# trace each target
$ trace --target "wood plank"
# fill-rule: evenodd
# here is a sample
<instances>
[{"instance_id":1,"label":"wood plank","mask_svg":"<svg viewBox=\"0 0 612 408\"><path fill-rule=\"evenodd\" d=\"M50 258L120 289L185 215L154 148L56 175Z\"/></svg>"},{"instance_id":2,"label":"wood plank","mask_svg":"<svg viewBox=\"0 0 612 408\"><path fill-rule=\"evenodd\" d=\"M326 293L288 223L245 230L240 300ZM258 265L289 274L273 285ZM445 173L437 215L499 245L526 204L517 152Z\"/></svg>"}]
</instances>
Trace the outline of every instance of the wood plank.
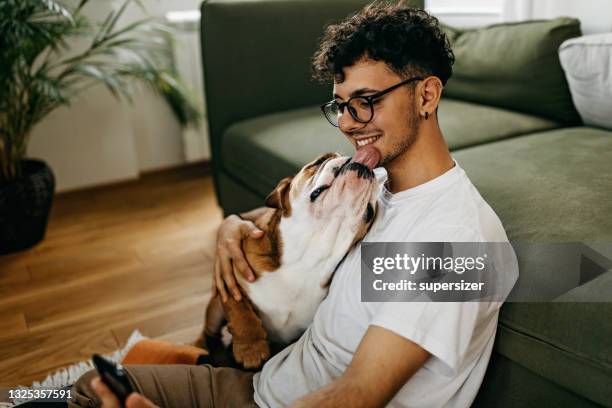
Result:
<instances>
[{"instance_id":1,"label":"wood plank","mask_svg":"<svg viewBox=\"0 0 612 408\"><path fill-rule=\"evenodd\" d=\"M32 381L43 379L48 373L58 369L90 358L95 353L109 353L119 347L111 331L103 328L84 327L80 329L75 327L72 333L67 333L61 338L55 337L53 342L48 344L40 343L32 347L13 346L14 354L0 359L0 384L9 386L22 385L29 385Z\"/></svg>"},{"instance_id":2,"label":"wood plank","mask_svg":"<svg viewBox=\"0 0 612 408\"><path fill-rule=\"evenodd\" d=\"M4 312L0 314L0 335L10 336L22 334L27 332L27 327L25 315L21 312L10 313Z\"/></svg>"},{"instance_id":3,"label":"wood plank","mask_svg":"<svg viewBox=\"0 0 612 408\"><path fill-rule=\"evenodd\" d=\"M49 326L56 322L71 321L81 319L85 317L92 318L102 313L107 313L133 303L139 303L156 304L175 301L179 292L183 296L204 293L209 290L211 279L205 277L203 265L199 263L189 267L183 266L179 275L170 268L154 268L137 270L126 276L119 277L113 276L99 280L95 285L81 284L71 287L61 287L49 294L39 297L36 306L29 304L22 304L18 306L25 314L28 327ZM58 297L67 297L72 298L69 303L57 302ZM133 296L138 293L137 299Z\"/></svg>"},{"instance_id":4,"label":"wood plank","mask_svg":"<svg viewBox=\"0 0 612 408\"><path fill-rule=\"evenodd\" d=\"M159 310L154 313L143 314L141 318L130 321L126 321L112 326L112 330L118 343L122 344L125 343L133 331L137 329L145 336L151 338L157 338L166 334L181 331L184 329L198 326L201 333L204 323L204 318L206 305L210 297L210 291L202 296L195 296L180 303L170 308Z\"/></svg>"},{"instance_id":5,"label":"wood plank","mask_svg":"<svg viewBox=\"0 0 612 408\"><path fill-rule=\"evenodd\" d=\"M55 290L60 286L97 276L108 275L116 275L127 272L143 265L141 260L133 251L120 253L116 252L101 252L91 255L77 255L57 260L40 263L28 268L31 279L0 286L0 307L21 298L37 298L47 292Z\"/></svg>"},{"instance_id":6,"label":"wood plank","mask_svg":"<svg viewBox=\"0 0 612 408\"><path fill-rule=\"evenodd\" d=\"M29 250L14 254L0 256L0 285L9 285L16 282L29 281L29 276L27 268L27 264L33 253L33 250Z\"/></svg>"},{"instance_id":7,"label":"wood plank","mask_svg":"<svg viewBox=\"0 0 612 408\"><path fill-rule=\"evenodd\" d=\"M9 269L2 269L2 266L0 266L0 288L4 288L11 289L13 285L26 283L30 281L30 275L27 267L13 267Z\"/></svg>"},{"instance_id":8,"label":"wood plank","mask_svg":"<svg viewBox=\"0 0 612 408\"><path fill-rule=\"evenodd\" d=\"M48 372L89 358L93 352L109 352L121 347L134 328L150 336L193 341L202 329L205 304L210 294L212 267L217 228L222 219L222 213L216 203L212 179L200 166L191 166L185 169L175 169L144 176L142 180L99 188L56 195L45 241L34 248L17 254L0 257L0 385L27 384L43 378Z\"/></svg>"}]
</instances>

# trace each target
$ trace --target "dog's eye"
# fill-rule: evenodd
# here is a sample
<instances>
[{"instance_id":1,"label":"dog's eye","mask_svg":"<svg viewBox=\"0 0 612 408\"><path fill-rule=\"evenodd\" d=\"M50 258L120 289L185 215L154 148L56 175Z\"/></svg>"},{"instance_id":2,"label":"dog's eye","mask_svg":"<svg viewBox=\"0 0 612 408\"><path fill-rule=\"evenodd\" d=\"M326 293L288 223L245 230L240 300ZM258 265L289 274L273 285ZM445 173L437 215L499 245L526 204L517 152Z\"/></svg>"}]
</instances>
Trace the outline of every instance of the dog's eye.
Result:
<instances>
[{"instance_id":1,"label":"dog's eye","mask_svg":"<svg viewBox=\"0 0 612 408\"><path fill-rule=\"evenodd\" d=\"M313 202L315 201L322 192L328 188L330 187L328 186L320 186L311 193L310 197L310 201Z\"/></svg>"}]
</instances>

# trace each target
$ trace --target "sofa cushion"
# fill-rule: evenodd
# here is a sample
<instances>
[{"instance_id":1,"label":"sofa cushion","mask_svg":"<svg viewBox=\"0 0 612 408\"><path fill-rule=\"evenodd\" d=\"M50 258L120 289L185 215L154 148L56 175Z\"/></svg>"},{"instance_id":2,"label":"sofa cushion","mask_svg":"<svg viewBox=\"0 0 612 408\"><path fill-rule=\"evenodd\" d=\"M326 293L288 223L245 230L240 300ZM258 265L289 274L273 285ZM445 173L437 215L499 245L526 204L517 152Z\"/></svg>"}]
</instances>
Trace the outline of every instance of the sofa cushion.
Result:
<instances>
[{"instance_id":1,"label":"sofa cushion","mask_svg":"<svg viewBox=\"0 0 612 408\"><path fill-rule=\"evenodd\" d=\"M590 282L571 291L567 296L561 297L559 302L549 303L506 303L501 310L499 333L496 343L496 351L515 362L552 381L605 406L609 406L612 399L612 390L610 383L612 376L612 306L610 301L612 284L612 269Z\"/></svg>"},{"instance_id":2,"label":"sofa cushion","mask_svg":"<svg viewBox=\"0 0 612 408\"><path fill-rule=\"evenodd\" d=\"M612 241L612 174L609 167L612 162L612 131L586 127L573 127L541 132L456 151L452 154L461 165L487 202L494 208L504 225L510 240L551 242L556 241Z\"/></svg>"},{"instance_id":3,"label":"sofa cushion","mask_svg":"<svg viewBox=\"0 0 612 408\"><path fill-rule=\"evenodd\" d=\"M452 154L464 169L480 193L499 216L511 241L515 243L520 269L520 277L510 297L511 300L552 300L597 276L604 270L612 268L610 261L599 259L582 243L593 241L612 242L612 175L609 170L612 159L612 132L585 127L581 128L566 128L532 134L456 151ZM556 244L573 242L577 245Z\"/></svg>"},{"instance_id":4,"label":"sofa cushion","mask_svg":"<svg viewBox=\"0 0 612 408\"><path fill-rule=\"evenodd\" d=\"M512 242L612 242L612 176L609 170L612 159L612 132L583 127L552 130L456 151L452 154L464 169L481 194L499 216ZM564 284L575 288L556 299L564 301L559 303L506 303L502 309L496 351L511 360L552 381L605 406L612 400L612 390L609 386L612 370L612 303L587 303L609 299L611 295L603 293L612 285L612 270L604 271L581 285L580 276L585 263L583 256L573 261L570 254L562 259L541 260L546 254L517 252L520 268L519 286L534 287L543 290ZM602 248L585 245L581 254L610 267L610 263L593 252L595 247L599 253ZM556 274L556 279L540 278L551 272ZM564 267L572 261L574 268Z\"/></svg>"},{"instance_id":5,"label":"sofa cushion","mask_svg":"<svg viewBox=\"0 0 612 408\"><path fill-rule=\"evenodd\" d=\"M253 188L261 195L265 197L283 177L294 174L306 163L322 152L334 151L351 156L353 148L340 132L328 123L322 115L320 108L316 106L266 115L238 122L228 128L223 136L222 147L222 159L224 167L229 173Z\"/></svg>"},{"instance_id":6,"label":"sofa cushion","mask_svg":"<svg viewBox=\"0 0 612 408\"><path fill-rule=\"evenodd\" d=\"M573 104L564 73L559 61L558 48L565 40L581 35L579 20L569 18L558 18L551 20L542 20L500 24L471 29L444 28L451 42L456 59L452 75L445 89L445 96L509 109L545 117L569 125L580 123L580 118Z\"/></svg>"},{"instance_id":7,"label":"sofa cushion","mask_svg":"<svg viewBox=\"0 0 612 408\"><path fill-rule=\"evenodd\" d=\"M322 152L335 151L348 155L354 154L352 147L338 129L334 128L325 120L318 106L266 115L238 122L229 128L223 136L222 157L226 171L264 196L270 192L281 178L297 172L299 168ZM536 131L558 127L559 125L549 120L496 108L454 100L445 99L441 101L439 114L442 131L451 149L474 145Z\"/></svg>"},{"instance_id":8,"label":"sofa cushion","mask_svg":"<svg viewBox=\"0 0 612 408\"><path fill-rule=\"evenodd\" d=\"M470 408L487 408L550 407L593 408L602 408L602 405L555 383L546 378L532 371L497 353L493 353L483 382L476 398ZM502 337L500 333L503 326L498 326L497 342Z\"/></svg>"},{"instance_id":9,"label":"sofa cushion","mask_svg":"<svg viewBox=\"0 0 612 408\"><path fill-rule=\"evenodd\" d=\"M571 39L564 42L559 49L560 62L565 72L574 103L584 123L590 125L612 129L612 33L605 33L592 35Z\"/></svg>"},{"instance_id":10,"label":"sofa cushion","mask_svg":"<svg viewBox=\"0 0 612 408\"><path fill-rule=\"evenodd\" d=\"M539 117L479 104L444 98L439 105L439 124L445 139L451 150L453 150L534 132L557 128L561 126L559 123Z\"/></svg>"}]
</instances>

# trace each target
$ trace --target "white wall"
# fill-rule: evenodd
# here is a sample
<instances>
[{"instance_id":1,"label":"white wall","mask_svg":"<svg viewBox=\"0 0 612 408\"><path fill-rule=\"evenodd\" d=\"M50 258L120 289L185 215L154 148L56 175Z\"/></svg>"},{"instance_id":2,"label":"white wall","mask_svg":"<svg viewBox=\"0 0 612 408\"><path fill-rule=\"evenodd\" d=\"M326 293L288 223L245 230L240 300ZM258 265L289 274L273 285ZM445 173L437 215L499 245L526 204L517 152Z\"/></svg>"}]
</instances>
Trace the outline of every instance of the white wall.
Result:
<instances>
[{"instance_id":1,"label":"white wall","mask_svg":"<svg viewBox=\"0 0 612 408\"><path fill-rule=\"evenodd\" d=\"M134 96L134 106L118 102L101 86L90 89L68 107L63 107L52 113L33 129L27 155L47 161L55 172L58 191L66 191L101 184L137 178L140 172L179 165L185 162L181 129L165 101L145 88ZM143 1L150 15L160 16L171 10L198 9L200 0L149 1ZM97 1L88 3L86 13L89 17L101 19L114 7L118 7L120 2ZM125 24L143 16L141 11L135 5L126 12L125 19L119 24ZM198 88L194 92L203 92Z\"/></svg>"},{"instance_id":2,"label":"white wall","mask_svg":"<svg viewBox=\"0 0 612 408\"><path fill-rule=\"evenodd\" d=\"M568 16L580 18L583 33L587 34L603 32L612 32L612 1L608 0L533 0L533 18L552 18L560 16Z\"/></svg>"},{"instance_id":3,"label":"white wall","mask_svg":"<svg viewBox=\"0 0 612 408\"><path fill-rule=\"evenodd\" d=\"M497 23L503 21L503 4L505 0L425 0L425 5L426 9L440 19L444 23L456 27L474 27Z\"/></svg>"},{"instance_id":4,"label":"white wall","mask_svg":"<svg viewBox=\"0 0 612 408\"><path fill-rule=\"evenodd\" d=\"M587 34L599 32L612 32L612 0L606 0L473 0L425 0L426 8L439 18L444 23L459 27L479 26L506 21L519 21L533 19L547 19L562 16L576 17L581 20L583 33Z\"/></svg>"},{"instance_id":5,"label":"white wall","mask_svg":"<svg viewBox=\"0 0 612 408\"><path fill-rule=\"evenodd\" d=\"M101 86L96 86L72 103L71 107L61 107L54 111L39 125L35 127L31 135L28 156L43 159L51 166L55 174L58 190L67 190L79 187L105 183L137 177L139 173L139 165L133 133L127 108L119 103Z\"/></svg>"}]
</instances>

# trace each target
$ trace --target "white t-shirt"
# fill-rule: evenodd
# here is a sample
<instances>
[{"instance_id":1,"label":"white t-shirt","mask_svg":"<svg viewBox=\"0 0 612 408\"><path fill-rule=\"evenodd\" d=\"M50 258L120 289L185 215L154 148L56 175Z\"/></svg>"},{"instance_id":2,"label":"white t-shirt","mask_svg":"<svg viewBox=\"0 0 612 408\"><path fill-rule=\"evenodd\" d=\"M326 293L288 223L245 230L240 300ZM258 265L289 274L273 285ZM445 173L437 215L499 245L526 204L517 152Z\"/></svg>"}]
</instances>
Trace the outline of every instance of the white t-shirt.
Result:
<instances>
[{"instance_id":1,"label":"white t-shirt","mask_svg":"<svg viewBox=\"0 0 612 408\"><path fill-rule=\"evenodd\" d=\"M361 302L360 248L355 246L336 271L328 295L318 308L312 324L298 340L270 359L253 379L255 402L262 407L283 407L304 395L328 384L343 374L368 327L376 325L394 332L418 344L433 355L398 392L388 406L393 407L469 407L476 395L482 381L492 351L500 302ZM376 242L508 242L507 237L499 218L480 195L456 160L455 166L444 174L419 186L393 194L385 189L383 183L387 179L383 168L375 171L381 187L377 218L363 241ZM501 270L513 285L518 277L517 259L512 252L512 262Z\"/></svg>"}]
</instances>

